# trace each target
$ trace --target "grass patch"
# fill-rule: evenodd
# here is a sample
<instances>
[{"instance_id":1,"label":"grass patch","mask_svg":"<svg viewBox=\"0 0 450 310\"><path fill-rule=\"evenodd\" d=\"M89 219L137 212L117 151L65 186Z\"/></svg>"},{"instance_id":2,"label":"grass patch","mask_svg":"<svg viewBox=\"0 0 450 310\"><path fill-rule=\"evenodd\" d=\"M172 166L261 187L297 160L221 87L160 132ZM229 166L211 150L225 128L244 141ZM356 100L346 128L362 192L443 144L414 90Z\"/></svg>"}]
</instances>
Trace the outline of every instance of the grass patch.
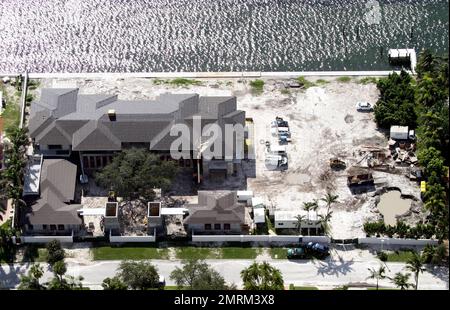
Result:
<instances>
[{"instance_id":1,"label":"grass patch","mask_svg":"<svg viewBox=\"0 0 450 310\"><path fill-rule=\"evenodd\" d=\"M317 287L307 286L294 286L292 283L289 287L289 290L318 290L318 288Z\"/></svg>"},{"instance_id":2,"label":"grass patch","mask_svg":"<svg viewBox=\"0 0 450 310\"><path fill-rule=\"evenodd\" d=\"M257 256L261 251L261 249L257 248L252 248L232 247L223 247L221 250L221 258L224 259L255 259Z\"/></svg>"},{"instance_id":3,"label":"grass patch","mask_svg":"<svg viewBox=\"0 0 450 310\"><path fill-rule=\"evenodd\" d=\"M413 254L413 251L411 250L401 250L399 251L391 252L387 252L387 262L405 262L412 258Z\"/></svg>"},{"instance_id":4,"label":"grass patch","mask_svg":"<svg viewBox=\"0 0 450 310\"><path fill-rule=\"evenodd\" d=\"M174 79L169 82L171 85L187 87L187 86L196 85L200 85L202 84L200 81L191 79L179 78L175 78L177 79Z\"/></svg>"},{"instance_id":5,"label":"grass patch","mask_svg":"<svg viewBox=\"0 0 450 310\"><path fill-rule=\"evenodd\" d=\"M168 249L152 247L113 247L106 246L102 247L97 247L90 249L94 260L124 260L128 259L133 260L156 259L168 259Z\"/></svg>"},{"instance_id":6,"label":"grass patch","mask_svg":"<svg viewBox=\"0 0 450 310\"><path fill-rule=\"evenodd\" d=\"M45 247L41 247L34 245L26 245L23 253L23 257L22 261L25 262L46 262L47 260L47 256L48 252L46 248Z\"/></svg>"},{"instance_id":7,"label":"grass patch","mask_svg":"<svg viewBox=\"0 0 450 310\"><path fill-rule=\"evenodd\" d=\"M167 81L157 78L153 79L153 84L155 85L159 85L167 83Z\"/></svg>"},{"instance_id":8,"label":"grass patch","mask_svg":"<svg viewBox=\"0 0 450 310\"><path fill-rule=\"evenodd\" d=\"M363 78L358 80L358 83L361 84L365 85L373 83L374 84L376 84L378 82L378 78L372 77L365 77Z\"/></svg>"},{"instance_id":9,"label":"grass patch","mask_svg":"<svg viewBox=\"0 0 450 310\"><path fill-rule=\"evenodd\" d=\"M256 80L250 81L250 85L252 89L252 92L258 94L263 92L264 82L263 80L258 79Z\"/></svg>"},{"instance_id":10,"label":"grass patch","mask_svg":"<svg viewBox=\"0 0 450 310\"><path fill-rule=\"evenodd\" d=\"M287 250L286 248L274 247L275 248L270 248L270 250L269 250L271 258L276 259L287 259Z\"/></svg>"},{"instance_id":11,"label":"grass patch","mask_svg":"<svg viewBox=\"0 0 450 310\"><path fill-rule=\"evenodd\" d=\"M285 95L289 95L291 93L289 89L283 89L279 92L281 92L281 94Z\"/></svg>"},{"instance_id":12,"label":"grass patch","mask_svg":"<svg viewBox=\"0 0 450 310\"><path fill-rule=\"evenodd\" d=\"M378 290L401 290L397 288L380 288L379 286ZM377 290L377 288L375 287L371 287L367 288L367 290Z\"/></svg>"},{"instance_id":13,"label":"grass patch","mask_svg":"<svg viewBox=\"0 0 450 310\"><path fill-rule=\"evenodd\" d=\"M347 83L351 81L352 79L351 77L347 76L341 76L340 78L339 76L336 80L341 83Z\"/></svg>"},{"instance_id":14,"label":"grass patch","mask_svg":"<svg viewBox=\"0 0 450 310\"><path fill-rule=\"evenodd\" d=\"M297 81L303 89L309 89L307 88L311 87L316 85L312 82L308 80L304 77L303 76L299 76L297 79Z\"/></svg>"},{"instance_id":15,"label":"grass patch","mask_svg":"<svg viewBox=\"0 0 450 310\"><path fill-rule=\"evenodd\" d=\"M329 84L330 82L326 80L322 79L319 79L315 81L316 84L321 85Z\"/></svg>"},{"instance_id":16,"label":"grass patch","mask_svg":"<svg viewBox=\"0 0 450 310\"><path fill-rule=\"evenodd\" d=\"M215 248L195 247L178 247L180 248L176 248L176 257L179 259L217 259L221 257L221 255L220 248Z\"/></svg>"},{"instance_id":17,"label":"grass patch","mask_svg":"<svg viewBox=\"0 0 450 310\"><path fill-rule=\"evenodd\" d=\"M186 288L180 287L182 288L178 288L178 286L166 286L165 285L164 290L183 290Z\"/></svg>"}]
</instances>

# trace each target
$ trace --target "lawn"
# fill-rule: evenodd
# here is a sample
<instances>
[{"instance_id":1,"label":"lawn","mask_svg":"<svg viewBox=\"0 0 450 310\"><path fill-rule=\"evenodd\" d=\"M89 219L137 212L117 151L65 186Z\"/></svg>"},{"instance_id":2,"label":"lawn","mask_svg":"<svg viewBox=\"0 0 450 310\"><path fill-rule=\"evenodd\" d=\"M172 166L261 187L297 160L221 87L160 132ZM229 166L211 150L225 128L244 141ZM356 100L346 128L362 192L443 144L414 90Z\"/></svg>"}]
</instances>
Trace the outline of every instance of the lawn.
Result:
<instances>
[{"instance_id":1,"label":"lawn","mask_svg":"<svg viewBox=\"0 0 450 310\"><path fill-rule=\"evenodd\" d=\"M1 116L0 116L3 120L3 126L5 131L8 131L13 128L18 126L20 121L20 109L18 105L17 104L9 103L4 110Z\"/></svg>"},{"instance_id":2,"label":"lawn","mask_svg":"<svg viewBox=\"0 0 450 310\"><path fill-rule=\"evenodd\" d=\"M287 249L285 248L280 248L276 247L278 248L270 248L270 256L274 259L287 259Z\"/></svg>"},{"instance_id":3,"label":"lawn","mask_svg":"<svg viewBox=\"0 0 450 310\"><path fill-rule=\"evenodd\" d=\"M221 258L221 254L220 248L195 247L179 247L177 248L176 249L176 257L179 259L217 259Z\"/></svg>"},{"instance_id":4,"label":"lawn","mask_svg":"<svg viewBox=\"0 0 450 310\"><path fill-rule=\"evenodd\" d=\"M152 247L115 247L106 246L102 247L96 247L91 250L94 260L124 260L128 259L133 260L156 259L168 259L168 249Z\"/></svg>"},{"instance_id":5,"label":"lawn","mask_svg":"<svg viewBox=\"0 0 450 310\"><path fill-rule=\"evenodd\" d=\"M402 251L388 252L387 255L387 262L405 262L412 258L413 252L410 250L400 250Z\"/></svg>"},{"instance_id":6,"label":"lawn","mask_svg":"<svg viewBox=\"0 0 450 310\"><path fill-rule=\"evenodd\" d=\"M261 253L262 249L258 248L246 247L224 247L220 248L198 247L180 247L176 249L176 257L179 259L254 259Z\"/></svg>"},{"instance_id":7,"label":"lawn","mask_svg":"<svg viewBox=\"0 0 450 310\"><path fill-rule=\"evenodd\" d=\"M296 286L290 285L289 290L318 290L318 288L317 287L307 286Z\"/></svg>"},{"instance_id":8,"label":"lawn","mask_svg":"<svg viewBox=\"0 0 450 310\"><path fill-rule=\"evenodd\" d=\"M221 249L221 258L224 259L254 259L261 253L262 249L258 248L254 248L230 247L225 247Z\"/></svg>"}]
</instances>

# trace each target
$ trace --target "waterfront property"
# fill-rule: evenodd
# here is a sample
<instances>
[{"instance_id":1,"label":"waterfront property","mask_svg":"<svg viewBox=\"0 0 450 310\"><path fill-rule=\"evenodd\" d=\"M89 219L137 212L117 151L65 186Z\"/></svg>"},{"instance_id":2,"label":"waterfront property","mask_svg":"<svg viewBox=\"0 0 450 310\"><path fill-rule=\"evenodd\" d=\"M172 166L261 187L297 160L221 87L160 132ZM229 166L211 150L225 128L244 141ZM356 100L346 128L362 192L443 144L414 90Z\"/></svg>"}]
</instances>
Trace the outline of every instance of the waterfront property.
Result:
<instances>
[{"instance_id":1,"label":"waterfront property","mask_svg":"<svg viewBox=\"0 0 450 310\"><path fill-rule=\"evenodd\" d=\"M73 153L77 153L81 160L81 169L83 174L89 174L96 170L100 169L110 162L114 153L130 147L143 147L159 154L162 159L171 159L171 145L179 137L170 134L174 125L183 124L192 130L194 118L201 118L201 130L212 124L218 125L225 134L225 124L245 126L245 112L237 109L236 98L231 96L225 97L201 97L197 94L163 94L151 101L135 101L119 100L116 95L80 95L78 89L51 89L42 89L40 101L33 103L31 109L29 124L30 135L36 147L36 152L46 156L68 157ZM224 156L216 157L212 160L200 160L201 173L205 176L212 170L225 174L233 173L235 165L239 164L240 160L224 160ZM189 142L191 153L189 157L180 159L179 163L183 167L197 167L197 158L192 158L194 145L206 141L193 141L192 135Z\"/></svg>"}]
</instances>

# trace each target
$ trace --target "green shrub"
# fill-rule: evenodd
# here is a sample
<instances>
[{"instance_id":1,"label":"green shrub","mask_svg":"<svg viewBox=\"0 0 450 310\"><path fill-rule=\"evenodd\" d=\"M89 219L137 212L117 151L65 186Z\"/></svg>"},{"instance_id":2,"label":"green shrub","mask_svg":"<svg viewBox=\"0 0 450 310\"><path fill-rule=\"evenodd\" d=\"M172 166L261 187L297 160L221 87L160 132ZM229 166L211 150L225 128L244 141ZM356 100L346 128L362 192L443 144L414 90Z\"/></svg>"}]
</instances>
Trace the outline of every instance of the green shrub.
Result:
<instances>
[{"instance_id":1,"label":"green shrub","mask_svg":"<svg viewBox=\"0 0 450 310\"><path fill-rule=\"evenodd\" d=\"M359 84L367 85L368 84L372 84L370 83L376 84L378 80L377 78L373 77L365 77L359 80L358 81Z\"/></svg>"},{"instance_id":2,"label":"green shrub","mask_svg":"<svg viewBox=\"0 0 450 310\"><path fill-rule=\"evenodd\" d=\"M56 262L64 260L65 256L65 252L60 243L58 240L53 240L48 243L47 243L46 247L48 252L47 257L47 261L52 267Z\"/></svg>"},{"instance_id":3,"label":"green shrub","mask_svg":"<svg viewBox=\"0 0 450 310\"><path fill-rule=\"evenodd\" d=\"M175 79L174 79L169 82L171 85L180 86L184 86L184 87L192 85L200 85L202 84L200 81L191 79L181 78L177 78Z\"/></svg>"},{"instance_id":4,"label":"green shrub","mask_svg":"<svg viewBox=\"0 0 450 310\"><path fill-rule=\"evenodd\" d=\"M303 76L299 76L297 79L297 81L300 85L302 88L306 89L310 87L314 86L316 85L312 82L308 80L304 77Z\"/></svg>"},{"instance_id":5,"label":"green shrub","mask_svg":"<svg viewBox=\"0 0 450 310\"><path fill-rule=\"evenodd\" d=\"M342 77L338 77L336 80L341 83L347 83L351 81L352 80L351 77L347 76L340 76Z\"/></svg>"},{"instance_id":6,"label":"green shrub","mask_svg":"<svg viewBox=\"0 0 450 310\"><path fill-rule=\"evenodd\" d=\"M253 92L256 93L261 93L263 90L264 85L264 81L259 79L249 82Z\"/></svg>"},{"instance_id":7,"label":"green shrub","mask_svg":"<svg viewBox=\"0 0 450 310\"><path fill-rule=\"evenodd\" d=\"M386 252L382 251L378 252L377 254L378 260L379 258L382 262L386 262L388 260L388 256Z\"/></svg>"},{"instance_id":8,"label":"green shrub","mask_svg":"<svg viewBox=\"0 0 450 310\"><path fill-rule=\"evenodd\" d=\"M331 82L328 81L323 79L319 79L315 81L316 84L321 85L327 84Z\"/></svg>"}]
</instances>

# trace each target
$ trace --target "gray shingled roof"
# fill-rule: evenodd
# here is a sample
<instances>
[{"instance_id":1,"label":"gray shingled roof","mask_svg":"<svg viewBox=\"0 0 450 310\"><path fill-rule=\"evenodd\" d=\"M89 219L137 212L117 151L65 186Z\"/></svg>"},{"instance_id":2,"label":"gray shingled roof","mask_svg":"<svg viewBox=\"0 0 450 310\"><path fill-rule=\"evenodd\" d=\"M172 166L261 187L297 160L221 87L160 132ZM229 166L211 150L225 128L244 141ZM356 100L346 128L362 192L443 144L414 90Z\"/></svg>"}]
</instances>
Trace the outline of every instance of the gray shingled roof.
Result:
<instances>
[{"instance_id":1,"label":"gray shingled roof","mask_svg":"<svg viewBox=\"0 0 450 310\"><path fill-rule=\"evenodd\" d=\"M39 144L72 145L73 150L84 151L111 150L120 150L122 143L150 143L152 150L169 150L171 143L175 138L170 136L170 125L176 123L183 123L192 127L192 119L195 114L201 116L203 125L217 123L222 127L227 123L244 125L245 119L245 112L236 110L236 97L201 97L197 94L162 94L154 100L147 100L131 101L119 100L113 95L82 95L78 93L78 89L42 89L40 101L32 103L29 125L30 136ZM116 115L115 120L110 120L107 114L109 110L114 110Z\"/></svg>"},{"instance_id":2,"label":"gray shingled roof","mask_svg":"<svg viewBox=\"0 0 450 310\"><path fill-rule=\"evenodd\" d=\"M245 207L237 202L237 193L234 191L198 191L198 197L199 201L198 204L192 204L187 206L189 210L190 214L184 221L185 224L202 224L225 223L236 223L245 224Z\"/></svg>"},{"instance_id":3,"label":"gray shingled roof","mask_svg":"<svg viewBox=\"0 0 450 310\"><path fill-rule=\"evenodd\" d=\"M77 225L82 223L81 218L76 214L81 205L69 204L74 198L76 182L76 178L77 166L66 160L60 159L45 159L42 165L40 187L40 197L31 207L31 212L26 213L27 223L35 225L40 224L52 224Z\"/></svg>"}]
</instances>

